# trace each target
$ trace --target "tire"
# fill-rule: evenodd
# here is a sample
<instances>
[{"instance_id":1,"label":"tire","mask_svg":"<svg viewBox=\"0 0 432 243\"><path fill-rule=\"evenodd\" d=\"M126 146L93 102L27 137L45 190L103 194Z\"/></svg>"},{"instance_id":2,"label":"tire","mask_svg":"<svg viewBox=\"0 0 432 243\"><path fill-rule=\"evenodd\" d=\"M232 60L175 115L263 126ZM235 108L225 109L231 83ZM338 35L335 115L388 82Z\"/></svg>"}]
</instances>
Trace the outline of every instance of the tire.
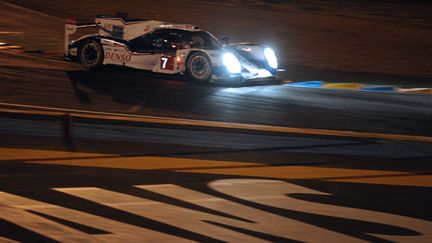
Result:
<instances>
[{"instance_id":1,"label":"tire","mask_svg":"<svg viewBox=\"0 0 432 243\"><path fill-rule=\"evenodd\" d=\"M187 62L186 67L187 74L192 81L199 82L208 82L210 79L212 75L212 64L209 58L205 53L199 52L195 52L190 55Z\"/></svg>"},{"instance_id":2,"label":"tire","mask_svg":"<svg viewBox=\"0 0 432 243\"><path fill-rule=\"evenodd\" d=\"M94 70L100 68L103 64L104 53L102 48L100 44L97 42L93 40L89 40L89 41L84 42L81 46L79 50L79 58L80 62L84 68L91 70Z\"/></svg>"}]
</instances>

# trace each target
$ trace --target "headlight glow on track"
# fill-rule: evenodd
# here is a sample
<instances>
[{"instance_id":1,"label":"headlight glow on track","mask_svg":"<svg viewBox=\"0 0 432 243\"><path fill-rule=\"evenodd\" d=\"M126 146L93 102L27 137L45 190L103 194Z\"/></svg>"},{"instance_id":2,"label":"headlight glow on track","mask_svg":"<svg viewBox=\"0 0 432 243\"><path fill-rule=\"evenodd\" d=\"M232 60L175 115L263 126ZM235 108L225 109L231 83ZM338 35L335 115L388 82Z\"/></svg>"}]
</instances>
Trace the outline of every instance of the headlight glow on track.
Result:
<instances>
[{"instance_id":1,"label":"headlight glow on track","mask_svg":"<svg viewBox=\"0 0 432 243\"><path fill-rule=\"evenodd\" d=\"M275 54L273 50L272 49L267 47L267 48L264 49L263 53L268 63L271 68L277 69L278 65L277 59Z\"/></svg>"},{"instance_id":2,"label":"headlight glow on track","mask_svg":"<svg viewBox=\"0 0 432 243\"><path fill-rule=\"evenodd\" d=\"M241 67L240 63L238 59L233 53L229 52L223 54L223 63L227 68L228 72L233 73L231 74L240 73L241 71Z\"/></svg>"}]
</instances>

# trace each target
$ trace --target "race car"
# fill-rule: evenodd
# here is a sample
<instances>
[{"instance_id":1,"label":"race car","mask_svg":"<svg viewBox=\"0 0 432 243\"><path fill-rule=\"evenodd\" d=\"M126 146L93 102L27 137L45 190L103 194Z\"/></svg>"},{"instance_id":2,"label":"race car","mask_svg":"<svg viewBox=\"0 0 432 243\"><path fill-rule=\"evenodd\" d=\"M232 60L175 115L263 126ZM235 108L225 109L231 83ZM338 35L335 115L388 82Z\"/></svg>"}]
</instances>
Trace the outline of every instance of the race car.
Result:
<instances>
[{"instance_id":1,"label":"race car","mask_svg":"<svg viewBox=\"0 0 432 243\"><path fill-rule=\"evenodd\" d=\"M269 47L251 43L241 43L231 44L225 39L221 42L210 33L194 25L170 23L154 20L146 20L129 17L125 14L117 14L117 16L100 15L95 18L95 22L90 24L78 24L76 20L71 18L65 20L65 32L64 55L67 60L78 62L86 69L97 69L105 65L116 65L166 74L186 74L192 81L203 82L213 80L236 81L242 82L249 80L274 78L278 70L278 62L274 51ZM77 30L87 30L93 28L98 32L77 36Z\"/></svg>"}]
</instances>

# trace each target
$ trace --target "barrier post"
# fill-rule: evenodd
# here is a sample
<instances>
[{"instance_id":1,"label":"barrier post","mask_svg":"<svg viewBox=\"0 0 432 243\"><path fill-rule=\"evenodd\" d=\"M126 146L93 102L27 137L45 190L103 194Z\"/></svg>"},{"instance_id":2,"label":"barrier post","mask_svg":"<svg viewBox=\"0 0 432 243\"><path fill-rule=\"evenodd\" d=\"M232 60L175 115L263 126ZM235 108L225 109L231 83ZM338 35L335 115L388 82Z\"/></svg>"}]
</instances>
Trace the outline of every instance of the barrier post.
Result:
<instances>
[{"instance_id":1,"label":"barrier post","mask_svg":"<svg viewBox=\"0 0 432 243\"><path fill-rule=\"evenodd\" d=\"M69 113L65 113L64 117L63 118L63 134L65 138L71 138L72 134L72 117Z\"/></svg>"}]
</instances>

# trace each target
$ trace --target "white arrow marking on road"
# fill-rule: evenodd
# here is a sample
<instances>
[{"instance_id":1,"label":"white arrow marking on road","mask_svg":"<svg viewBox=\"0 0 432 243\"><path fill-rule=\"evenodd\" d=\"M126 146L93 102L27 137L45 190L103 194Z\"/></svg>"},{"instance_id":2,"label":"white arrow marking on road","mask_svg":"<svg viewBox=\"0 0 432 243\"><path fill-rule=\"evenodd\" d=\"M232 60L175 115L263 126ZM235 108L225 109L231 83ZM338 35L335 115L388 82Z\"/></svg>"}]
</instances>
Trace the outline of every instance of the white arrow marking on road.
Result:
<instances>
[{"instance_id":1,"label":"white arrow marking on road","mask_svg":"<svg viewBox=\"0 0 432 243\"><path fill-rule=\"evenodd\" d=\"M288 194L302 194L329 195L329 194L307 188L290 183L276 180L234 179L229 180L222 180L211 182L209 186L215 190L228 195L245 200L250 201L269 206L313 214L323 215L376 223L408 229L421 233L417 236L406 236L375 234L364 232L364 233L376 236L388 240L398 242L432 242L432 222L399 215L369 210L318 203L293 198ZM278 200L274 200L273 197L278 197Z\"/></svg>"}]
</instances>

